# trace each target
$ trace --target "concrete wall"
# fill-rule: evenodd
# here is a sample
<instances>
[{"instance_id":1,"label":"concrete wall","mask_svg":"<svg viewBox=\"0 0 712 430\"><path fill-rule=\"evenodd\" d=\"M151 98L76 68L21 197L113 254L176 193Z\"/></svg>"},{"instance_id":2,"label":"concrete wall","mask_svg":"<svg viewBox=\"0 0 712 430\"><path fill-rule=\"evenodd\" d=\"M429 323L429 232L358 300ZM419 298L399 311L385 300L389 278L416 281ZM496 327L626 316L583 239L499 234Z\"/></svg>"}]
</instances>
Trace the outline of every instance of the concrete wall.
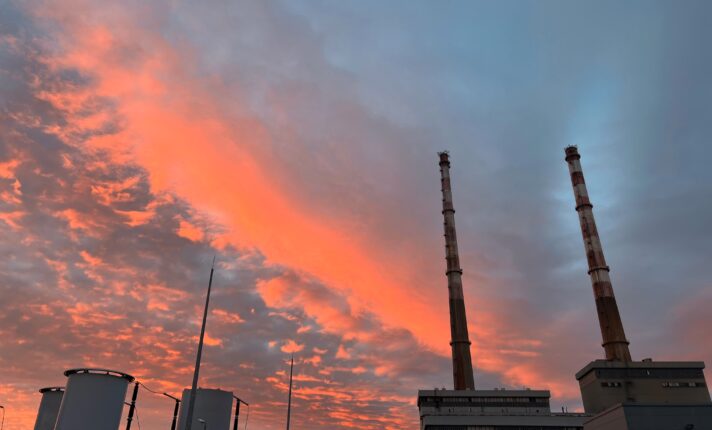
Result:
<instances>
[{"instance_id":1,"label":"concrete wall","mask_svg":"<svg viewBox=\"0 0 712 430\"><path fill-rule=\"evenodd\" d=\"M217 389L212 389L198 388L193 412L192 429L197 430L203 430L203 425L197 420L202 419L206 421L208 430L229 430L232 416L233 393ZM184 430L187 425L187 411L190 398L190 389L185 389L183 392L178 423L178 430Z\"/></svg>"},{"instance_id":2,"label":"concrete wall","mask_svg":"<svg viewBox=\"0 0 712 430\"><path fill-rule=\"evenodd\" d=\"M626 404L613 407L587 421L584 425L584 430L707 430L712 429L712 405L652 405Z\"/></svg>"},{"instance_id":3,"label":"concrete wall","mask_svg":"<svg viewBox=\"0 0 712 430\"><path fill-rule=\"evenodd\" d=\"M667 362L632 362L628 363L596 361L577 374L580 386L585 412L596 414L620 403L689 404L710 404L710 394L702 371L703 363Z\"/></svg>"}]
</instances>

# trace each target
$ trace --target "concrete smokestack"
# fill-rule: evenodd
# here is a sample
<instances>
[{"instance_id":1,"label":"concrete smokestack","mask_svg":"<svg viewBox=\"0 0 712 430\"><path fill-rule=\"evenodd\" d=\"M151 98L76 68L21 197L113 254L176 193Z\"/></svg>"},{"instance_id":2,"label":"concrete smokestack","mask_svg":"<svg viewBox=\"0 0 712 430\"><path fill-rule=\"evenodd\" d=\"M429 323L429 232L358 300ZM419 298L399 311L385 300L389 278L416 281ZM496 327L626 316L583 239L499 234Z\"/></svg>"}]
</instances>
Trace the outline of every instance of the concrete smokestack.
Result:
<instances>
[{"instance_id":1,"label":"concrete smokestack","mask_svg":"<svg viewBox=\"0 0 712 430\"><path fill-rule=\"evenodd\" d=\"M439 154L439 161L443 199L443 209L447 270L451 333L451 342L453 366L454 390L471 390L475 389L468 331L462 285L462 271L460 267L454 215L455 211L453 204L449 169L450 169L449 155L446 151Z\"/></svg>"},{"instance_id":2,"label":"concrete smokestack","mask_svg":"<svg viewBox=\"0 0 712 430\"><path fill-rule=\"evenodd\" d=\"M568 164L576 203L576 210L579 217L589 269L589 273L593 288L604 348L607 360L630 362L631 358L621 319L609 275L609 268L606 263L592 210L593 207L589 199L580 162L580 156L575 146L570 146L565 149L565 159Z\"/></svg>"}]
</instances>

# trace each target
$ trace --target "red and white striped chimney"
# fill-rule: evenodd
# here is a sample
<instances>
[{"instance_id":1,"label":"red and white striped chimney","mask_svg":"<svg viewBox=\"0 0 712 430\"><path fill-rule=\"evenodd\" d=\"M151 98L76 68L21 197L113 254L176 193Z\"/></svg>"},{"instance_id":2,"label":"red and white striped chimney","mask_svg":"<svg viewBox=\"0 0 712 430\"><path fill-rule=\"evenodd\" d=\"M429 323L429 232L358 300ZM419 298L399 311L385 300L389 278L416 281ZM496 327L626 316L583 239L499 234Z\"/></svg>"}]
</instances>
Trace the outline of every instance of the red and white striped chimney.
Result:
<instances>
[{"instance_id":1,"label":"red and white striped chimney","mask_svg":"<svg viewBox=\"0 0 712 430\"><path fill-rule=\"evenodd\" d=\"M606 263L594 218L580 162L580 157L577 147L570 146L565 149L565 159L568 164L576 203L576 210L579 216L580 223L589 270L588 272L592 283L604 348L607 360L627 362L632 361L618 308L609 275L609 268Z\"/></svg>"},{"instance_id":2,"label":"red and white striped chimney","mask_svg":"<svg viewBox=\"0 0 712 430\"><path fill-rule=\"evenodd\" d=\"M447 269L451 331L451 343L453 366L454 390L475 390L469 339L462 284L462 271L460 267L454 216L455 211L453 204L449 170L450 168L449 156L446 151L439 154L439 161L443 199L443 208Z\"/></svg>"}]
</instances>

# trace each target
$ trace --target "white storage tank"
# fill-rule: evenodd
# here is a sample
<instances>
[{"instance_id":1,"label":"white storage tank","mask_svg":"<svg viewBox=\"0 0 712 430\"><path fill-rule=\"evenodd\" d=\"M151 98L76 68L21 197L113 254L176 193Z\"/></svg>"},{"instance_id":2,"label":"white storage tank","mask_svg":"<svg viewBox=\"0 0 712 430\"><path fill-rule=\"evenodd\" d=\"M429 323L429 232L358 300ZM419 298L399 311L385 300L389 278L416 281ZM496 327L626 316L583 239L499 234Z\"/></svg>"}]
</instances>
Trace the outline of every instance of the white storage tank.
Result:
<instances>
[{"instance_id":1,"label":"white storage tank","mask_svg":"<svg viewBox=\"0 0 712 430\"><path fill-rule=\"evenodd\" d=\"M60 406L64 392L64 387L48 387L38 390L42 395L36 420L34 430L54 430Z\"/></svg>"},{"instance_id":2,"label":"white storage tank","mask_svg":"<svg viewBox=\"0 0 712 430\"><path fill-rule=\"evenodd\" d=\"M192 424L192 430L203 430L203 423L199 422L199 418L205 421L207 430L230 430L232 410L233 393L217 389L210 389L198 388L196 392L196 398L194 408ZM184 389L182 396L181 407L178 426L178 430L185 430L187 422L187 411L190 398L190 389Z\"/></svg>"},{"instance_id":3,"label":"white storage tank","mask_svg":"<svg viewBox=\"0 0 712 430\"><path fill-rule=\"evenodd\" d=\"M134 377L125 373L106 369L81 368L68 370L63 373L68 377L65 392L61 404L56 425L54 430L117 430L120 423L128 384L134 381Z\"/></svg>"}]
</instances>

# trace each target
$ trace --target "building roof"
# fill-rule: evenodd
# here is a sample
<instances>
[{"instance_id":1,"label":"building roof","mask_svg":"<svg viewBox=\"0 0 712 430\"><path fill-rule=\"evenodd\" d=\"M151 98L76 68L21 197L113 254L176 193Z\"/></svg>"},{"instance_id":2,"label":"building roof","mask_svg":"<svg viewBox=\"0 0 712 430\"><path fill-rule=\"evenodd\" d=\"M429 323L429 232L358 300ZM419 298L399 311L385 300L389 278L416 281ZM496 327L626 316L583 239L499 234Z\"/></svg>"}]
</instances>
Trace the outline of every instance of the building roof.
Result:
<instances>
[{"instance_id":1,"label":"building roof","mask_svg":"<svg viewBox=\"0 0 712 430\"><path fill-rule=\"evenodd\" d=\"M550 390L532 390L528 389L522 390L497 389L491 390L463 390L436 389L432 390L418 390L418 397L432 396L443 397L533 397L550 398Z\"/></svg>"},{"instance_id":2,"label":"building roof","mask_svg":"<svg viewBox=\"0 0 712 430\"><path fill-rule=\"evenodd\" d=\"M650 360L626 362L603 360L594 360L588 364L575 375L576 379L579 380L584 376L590 372L597 369L705 369L705 364L701 361L654 361Z\"/></svg>"}]
</instances>

